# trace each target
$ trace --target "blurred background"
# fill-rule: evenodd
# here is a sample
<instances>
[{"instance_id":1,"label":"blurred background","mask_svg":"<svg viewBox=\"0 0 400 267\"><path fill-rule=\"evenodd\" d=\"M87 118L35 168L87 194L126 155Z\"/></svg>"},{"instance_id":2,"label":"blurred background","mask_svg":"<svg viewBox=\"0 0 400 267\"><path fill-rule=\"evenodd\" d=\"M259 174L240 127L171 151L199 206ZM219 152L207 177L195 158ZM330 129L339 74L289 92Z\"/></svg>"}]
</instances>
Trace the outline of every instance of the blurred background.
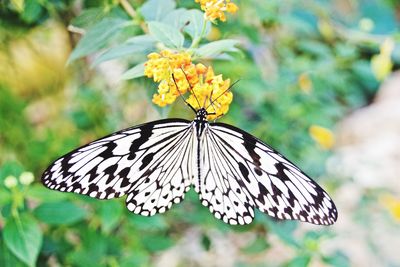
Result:
<instances>
[{"instance_id":1,"label":"blurred background","mask_svg":"<svg viewBox=\"0 0 400 267\"><path fill-rule=\"evenodd\" d=\"M400 18L400 2L396 0L313 0L298 1L260 0L236 1L240 10L226 22L214 25L206 38L210 41L224 38L239 39L241 52L230 55L230 59L207 62L226 78L240 81L233 89L234 99L228 114L221 119L259 137L291 159L326 189L335 201L339 212L338 222L329 228L301 223L276 221L258 212L253 223L246 226L229 226L213 218L208 209L200 205L197 195L191 190L184 201L164 214L148 218L129 213L122 199L101 201L78 195L61 193L45 189L40 182L41 173L56 158L83 144L119 129L161 118L178 117L192 118L194 114L181 103L161 109L150 102L157 86L149 79L122 80L121 76L132 64L143 61L147 53L102 62L96 53L67 64L67 60L82 34L94 23L104 16L126 17L123 1L109 0L96 1L90 0L2 0L0 6L0 266L223 266L400 266L400 72L399 22ZM99 45L97 50L117 44L126 37L137 34L138 29L133 27ZM177 7L199 8L194 1L180 0ZM145 1L131 0L131 6L140 7Z\"/></svg>"}]
</instances>

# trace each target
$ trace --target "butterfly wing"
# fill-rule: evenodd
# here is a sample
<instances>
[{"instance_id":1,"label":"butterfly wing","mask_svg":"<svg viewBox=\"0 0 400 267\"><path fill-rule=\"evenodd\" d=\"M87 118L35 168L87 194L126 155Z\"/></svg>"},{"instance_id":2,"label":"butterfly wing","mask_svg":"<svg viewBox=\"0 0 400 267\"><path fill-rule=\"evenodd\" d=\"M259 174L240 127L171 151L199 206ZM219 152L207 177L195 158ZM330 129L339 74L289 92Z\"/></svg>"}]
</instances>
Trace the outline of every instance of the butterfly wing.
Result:
<instances>
[{"instance_id":1,"label":"butterfly wing","mask_svg":"<svg viewBox=\"0 0 400 267\"><path fill-rule=\"evenodd\" d=\"M195 191L199 193L199 197L202 204L210 209L216 218L222 220L226 223L233 224L248 224L254 219L254 202L249 193L241 183L240 175L237 171L237 162L224 142L219 141L209 126L200 142L200 179L194 181L194 185Z\"/></svg>"},{"instance_id":2,"label":"butterfly wing","mask_svg":"<svg viewBox=\"0 0 400 267\"><path fill-rule=\"evenodd\" d=\"M77 193L100 199L109 199L122 196L127 194L126 204L129 210L137 214L148 216L164 212L170 208L172 204L180 202L183 198L185 192L190 188L193 166L193 132L190 122L182 119L168 119L153 122L130 128L117 132L81 147L56 160L44 173L42 177L42 183L50 189Z\"/></svg>"},{"instance_id":3,"label":"butterfly wing","mask_svg":"<svg viewBox=\"0 0 400 267\"><path fill-rule=\"evenodd\" d=\"M211 123L205 138L205 147L201 161L205 169L202 173L199 191L203 205L207 205L216 217L232 224L245 224L250 223L254 216L253 208L255 207L273 217L281 219L295 219L315 224L331 225L337 220L337 210L331 198L319 185L292 163L279 153L255 137L233 126L221 123ZM213 194L208 192L219 192Z\"/></svg>"}]
</instances>

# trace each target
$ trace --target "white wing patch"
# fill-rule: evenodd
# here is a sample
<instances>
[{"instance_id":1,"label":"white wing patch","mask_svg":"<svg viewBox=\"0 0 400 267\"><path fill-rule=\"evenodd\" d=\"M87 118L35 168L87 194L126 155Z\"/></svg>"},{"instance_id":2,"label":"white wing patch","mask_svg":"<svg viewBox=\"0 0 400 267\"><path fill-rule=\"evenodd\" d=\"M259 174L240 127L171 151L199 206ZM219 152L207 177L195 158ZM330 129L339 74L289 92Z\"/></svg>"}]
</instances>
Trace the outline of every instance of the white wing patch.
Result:
<instances>
[{"instance_id":1,"label":"white wing patch","mask_svg":"<svg viewBox=\"0 0 400 267\"><path fill-rule=\"evenodd\" d=\"M148 216L164 212L170 208L173 203L178 203L184 198L184 194L190 187L192 178L193 148L193 124L185 120L174 119L158 121L120 131L77 149L57 160L45 171L42 177L43 184L51 189L82 194L101 199L108 199L127 195L126 203L129 210L135 213Z\"/></svg>"},{"instance_id":2,"label":"white wing patch","mask_svg":"<svg viewBox=\"0 0 400 267\"><path fill-rule=\"evenodd\" d=\"M333 224L337 218L337 210L331 198L322 188L297 167L276 151L256 138L245 132L230 125L219 123L209 125L205 139L209 145L206 153L204 167L208 170L204 170L200 186L200 193L205 205L209 206L215 215L221 213L221 217L227 216L229 223L232 218L241 224L240 216L244 222L249 223L244 219L248 215L253 215L253 206L277 219L295 219L315 224ZM206 184L210 176L217 180L222 180L229 184L226 188L222 185L218 188L232 199L236 197L243 203L239 205L242 209L234 215L228 212L226 207L216 205L216 196L205 193L212 188ZM242 193L234 197L229 192L239 189ZM207 163L207 158L213 158L213 163ZM207 152L211 154L207 157Z\"/></svg>"}]
</instances>

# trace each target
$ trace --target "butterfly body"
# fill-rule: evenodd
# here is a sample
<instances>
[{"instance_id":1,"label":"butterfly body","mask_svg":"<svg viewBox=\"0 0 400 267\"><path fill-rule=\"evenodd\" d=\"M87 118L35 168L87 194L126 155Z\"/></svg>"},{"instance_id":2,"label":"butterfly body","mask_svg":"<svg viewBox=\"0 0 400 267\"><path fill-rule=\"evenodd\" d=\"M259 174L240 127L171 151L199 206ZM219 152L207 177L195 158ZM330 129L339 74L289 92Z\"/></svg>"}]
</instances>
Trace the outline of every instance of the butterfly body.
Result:
<instances>
[{"instance_id":1,"label":"butterfly body","mask_svg":"<svg viewBox=\"0 0 400 267\"><path fill-rule=\"evenodd\" d=\"M248 224L253 220L255 208L276 218L283 219L295 219L316 224L333 224L337 218L337 210L332 200L324 190L296 166L279 153L255 137L233 126L222 123L209 123L206 118L209 113L203 108L197 111L195 119L191 121L180 119L167 119L152 122L122 130L78 148L55 161L44 173L42 177L43 184L51 189L82 194L101 199L109 199L127 195L126 202L127 208L134 213L149 216L167 211L173 204L181 202L185 194L192 186L199 195L201 203L209 208L216 218L230 224Z\"/></svg>"}]
</instances>

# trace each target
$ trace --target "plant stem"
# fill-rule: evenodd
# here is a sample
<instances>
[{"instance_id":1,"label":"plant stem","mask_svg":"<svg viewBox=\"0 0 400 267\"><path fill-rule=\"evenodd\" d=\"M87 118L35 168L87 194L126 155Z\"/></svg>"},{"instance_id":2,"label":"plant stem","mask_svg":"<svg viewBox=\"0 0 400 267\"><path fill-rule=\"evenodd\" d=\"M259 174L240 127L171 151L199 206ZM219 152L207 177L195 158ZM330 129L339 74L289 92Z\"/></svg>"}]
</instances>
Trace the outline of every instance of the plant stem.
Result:
<instances>
[{"instance_id":1,"label":"plant stem","mask_svg":"<svg viewBox=\"0 0 400 267\"><path fill-rule=\"evenodd\" d=\"M133 20L135 22L140 26L144 33L148 33L148 29L146 23L144 22L142 17L136 11L128 1L129 0L119 0L119 2L125 11Z\"/></svg>"},{"instance_id":2,"label":"plant stem","mask_svg":"<svg viewBox=\"0 0 400 267\"><path fill-rule=\"evenodd\" d=\"M206 31L207 25L207 20L205 19L203 19L203 23L201 32L199 37L194 40L193 41L190 47L190 49L195 48L197 48L201 40L204 36Z\"/></svg>"},{"instance_id":3,"label":"plant stem","mask_svg":"<svg viewBox=\"0 0 400 267\"><path fill-rule=\"evenodd\" d=\"M127 13L130 16L134 19L137 19L137 12L135 10L130 4L127 0L121 0L119 1L121 5Z\"/></svg>"}]
</instances>

